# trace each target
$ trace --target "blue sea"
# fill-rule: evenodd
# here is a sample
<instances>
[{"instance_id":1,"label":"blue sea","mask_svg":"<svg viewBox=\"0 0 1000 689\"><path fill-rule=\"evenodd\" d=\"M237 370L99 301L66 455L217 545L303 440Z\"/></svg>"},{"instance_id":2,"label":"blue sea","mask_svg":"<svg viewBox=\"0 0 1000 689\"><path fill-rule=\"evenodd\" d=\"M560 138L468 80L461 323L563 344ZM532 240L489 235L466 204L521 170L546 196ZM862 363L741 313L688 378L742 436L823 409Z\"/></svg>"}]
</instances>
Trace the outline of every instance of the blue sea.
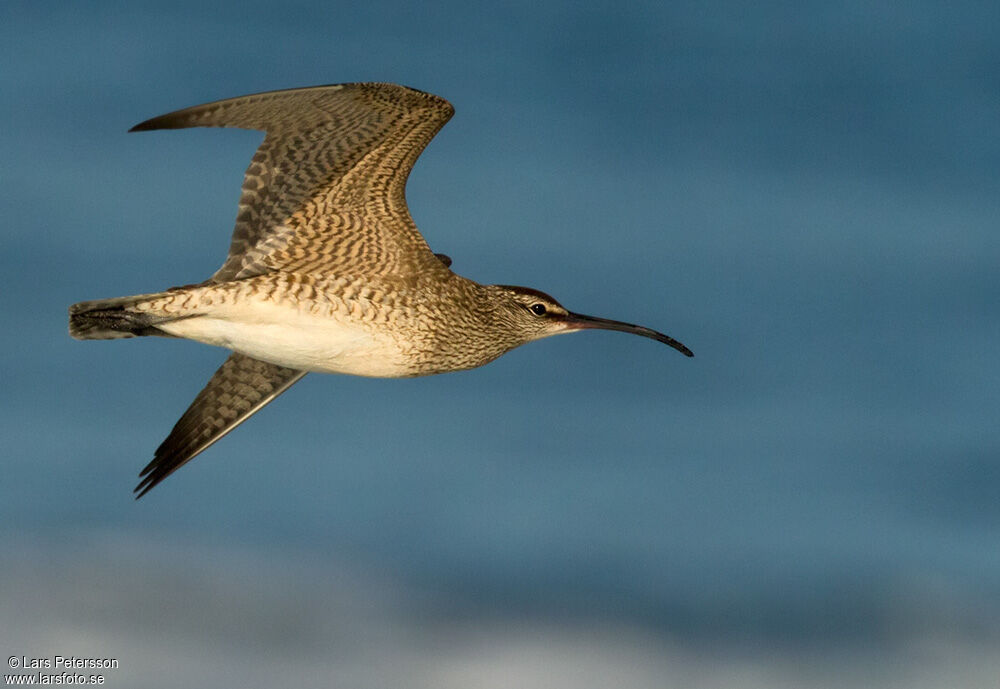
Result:
<instances>
[{"instance_id":1,"label":"blue sea","mask_svg":"<svg viewBox=\"0 0 1000 689\"><path fill-rule=\"evenodd\" d=\"M1000 667L1000 13L995 3L499 3L269 3L6 2L0 12L0 164L3 252L0 531L0 651L17 658L116 658L120 667L101 671L109 687L705 688L998 687ZM549 292L573 311L649 325L691 346L694 360L650 340L594 331L530 344L477 371L404 381L313 375L136 503L131 496L137 472L227 353L180 340L72 341L65 309L75 301L154 291L207 278L225 258L243 171L261 137L255 132L203 129L125 134L135 122L184 106L263 90L348 81L392 81L440 94L458 111L415 166L407 194L412 214L433 249L452 256L454 271L483 283L524 284Z\"/></svg>"}]
</instances>

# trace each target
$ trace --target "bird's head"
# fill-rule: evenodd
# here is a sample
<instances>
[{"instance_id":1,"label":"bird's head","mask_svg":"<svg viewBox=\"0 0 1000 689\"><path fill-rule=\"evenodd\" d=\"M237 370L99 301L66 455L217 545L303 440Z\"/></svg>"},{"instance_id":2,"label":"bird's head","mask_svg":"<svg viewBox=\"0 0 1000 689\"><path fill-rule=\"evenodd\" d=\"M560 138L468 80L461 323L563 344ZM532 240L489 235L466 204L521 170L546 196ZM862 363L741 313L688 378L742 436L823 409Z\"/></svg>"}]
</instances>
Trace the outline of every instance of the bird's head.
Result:
<instances>
[{"instance_id":1,"label":"bird's head","mask_svg":"<svg viewBox=\"0 0 1000 689\"><path fill-rule=\"evenodd\" d=\"M616 330L650 338L669 345L689 357L694 355L685 345L664 334L642 326L570 312L551 296L532 288L504 285L494 285L501 293L505 320L511 328L515 330L523 343L554 335L588 329Z\"/></svg>"}]
</instances>

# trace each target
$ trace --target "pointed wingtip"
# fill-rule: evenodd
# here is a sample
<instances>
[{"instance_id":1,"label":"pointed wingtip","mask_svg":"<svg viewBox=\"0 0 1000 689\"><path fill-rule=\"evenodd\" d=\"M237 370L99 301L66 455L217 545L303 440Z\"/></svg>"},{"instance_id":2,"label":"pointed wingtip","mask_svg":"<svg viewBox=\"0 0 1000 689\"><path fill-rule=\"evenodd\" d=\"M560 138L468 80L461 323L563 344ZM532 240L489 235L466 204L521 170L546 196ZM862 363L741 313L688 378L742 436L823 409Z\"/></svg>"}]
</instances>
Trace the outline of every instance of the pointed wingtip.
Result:
<instances>
[{"instance_id":1,"label":"pointed wingtip","mask_svg":"<svg viewBox=\"0 0 1000 689\"><path fill-rule=\"evenodd\" d=\"M175 129L193 126L190 117L186 117L188 110L180 110L148 119L135 125L127 131L132 132L147 131L165 129Z\"/></svg>"},{"instance_id":2,"label":"pointed wingtip","mask_svg":"<svg viewBox=\"0 0 1000 689\"><path fill-rule=\"evenodd\" d=\"M134 499L138 500L151 490L159 481L153 481L151 475L145 478L133 489L133 493L135 493Z\"/></svg>"},{"instance_id":3,"label":"pointed wingtip","mask_svg":"<svg viewBox=\"0 0 1000 689\"><path fill-rule=\"evenodd\" d=\"M146 120L135 125L128 130L129 133L135 132L155 130L165 128L162 122L157 122L163 118L158 117Z\"/></svg>"},{"instance_id":4,"label":"pointed wingtip","mask_svg":"<svg viewBox=\"0 0 1000 689\"><path fill-rule=\"evenodd\" d=\"M166 478L171 472L165 474L161 471L156 471L159 460L159 451L156 456L138 475L140 481L133 490L136 500L141 498Z\"/></svg>"}]
</instances>

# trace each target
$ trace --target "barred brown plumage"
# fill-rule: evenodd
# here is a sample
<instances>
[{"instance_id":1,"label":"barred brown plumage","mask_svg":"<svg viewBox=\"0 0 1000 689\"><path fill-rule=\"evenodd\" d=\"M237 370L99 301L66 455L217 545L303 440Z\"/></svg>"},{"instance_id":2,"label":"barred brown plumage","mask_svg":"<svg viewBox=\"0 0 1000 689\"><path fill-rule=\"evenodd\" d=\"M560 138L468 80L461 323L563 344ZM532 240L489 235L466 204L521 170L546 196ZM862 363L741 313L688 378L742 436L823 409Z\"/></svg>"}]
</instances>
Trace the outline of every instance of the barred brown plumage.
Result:
<instances>
[{"instance_id":1,"label":"barred brown plumage","mask_svg":"<svg viewBox=\"0 0 1000 689\"><path fill-rule=\"evenodd\" d=\"M190 107L145 121L130 131L209 126L261 129L266 135L246 171L229 253L223 265L205 282L151 294L74 304L70 309L70 334L77 339L107 339L152 335L187 338L234 351L182 416L142 473L136 496L140 497L312 371L384 377L420 376L478 367L522 344L548 336L590 328L626 331L661 341L691 357L691 351L670 337L644 327L571 313L551 297L531 288L480 284L451 272L451 258L432 252L412 220L405 201L405 184L415 160L455 111L445 99L414 89L385 83L356 83L267 92Z\"/></svg>"}]
</instances>

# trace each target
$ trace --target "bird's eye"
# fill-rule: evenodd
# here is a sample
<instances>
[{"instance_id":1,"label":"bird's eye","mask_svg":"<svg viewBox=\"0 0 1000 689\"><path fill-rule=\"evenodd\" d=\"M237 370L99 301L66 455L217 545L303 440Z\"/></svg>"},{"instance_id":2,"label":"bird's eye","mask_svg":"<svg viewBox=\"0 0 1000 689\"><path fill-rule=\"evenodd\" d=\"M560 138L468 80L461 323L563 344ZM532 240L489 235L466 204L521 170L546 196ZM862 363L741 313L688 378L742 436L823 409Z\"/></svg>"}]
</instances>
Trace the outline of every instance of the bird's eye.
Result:
<instances>
[{"instance_id":1,"label":"bird's eye","mask_svg":"<svg viewBox=\"0 0 1000 689\"><path fill-rule=\"evenodd\" d=\"M547 313L547 309L545 305L541 303L536 303L530 306L531 312L537 316L542 316Z\"/></svg>"}]
</instances>

